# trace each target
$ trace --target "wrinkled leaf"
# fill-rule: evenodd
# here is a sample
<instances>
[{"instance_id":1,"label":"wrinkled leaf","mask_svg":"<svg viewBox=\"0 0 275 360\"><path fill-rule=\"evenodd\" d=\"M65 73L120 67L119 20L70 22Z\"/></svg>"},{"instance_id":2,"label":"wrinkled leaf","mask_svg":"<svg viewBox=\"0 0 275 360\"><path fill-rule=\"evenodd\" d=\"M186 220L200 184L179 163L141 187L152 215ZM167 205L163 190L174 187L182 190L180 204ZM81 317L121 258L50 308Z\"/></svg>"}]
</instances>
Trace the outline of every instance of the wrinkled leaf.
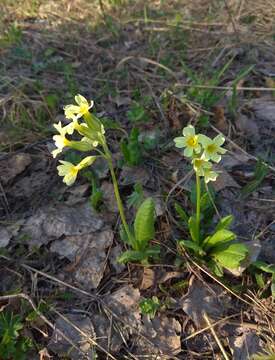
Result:
<instances>
[{"instance_id":1,"label":"wrinkled leaf","mask_svg":"<svg viewBox=\"0 0 275 360\"><path fill-rule=\"evenodd\" d=\"M178 244L186 248L191 249L197 254L201 255L201 256L205 255L205 252L203 250L196 242L188 240L180 240Z\"/></svg>"},{"instance_id":2,"label":"wrinkled leaf","mask_svg":"<svg viewBox=\"0 0 275 360\"><path fill-rule=\"evenodd\" d=\"M235 239L236 237L236 235L232 232L228 230L224 229L218 231L211 236L206 238L203 243L203 248L206 250L208 250L218 245L226 243L231 241Z\"/></svg>"},{"instance_id":3,"label":"wrinkled leaf","mask_svg":"<svg viewBox=\"0 0 275 360\"><path fill-rule=\"evenodd\" d=\"M198 243L199 241L199 235L197 231L196 220L195 216L193 216L189 218L188 225L190 234L193 241Z\"/></svg>"},{"instance_id":4,"label":"wrinkled leaf","mask_svg":"<svg viewBox=\"0 0 275 360\"><path fill-rule=\"evenodd\" d=\"M154 223L155 221L155 206L154 202L152 198L147 198L141 205L138 210L136 216L134 223L135 243L135 250L144 250L146 247L149 241L153 239L155 235Z\"/></svg>"},{"instance_id":5,"label":"wrinkled leaf","mask_svg":"<svg viewBox=\"0 0 275 360\"><path fill-rule=\"evenodd\" d=\"M215 229L215 233L216 232L220 230L227 229L229 228L231 224L234 219L233 215L229 215L227 216L226 216L221 219L220 220Z\"/></svg>"},{"instance_id":6,"label":"wrinkled leaf","mask_svg":"<svg viewBox=\"0 0 275 360\"><path fill-rule=\"evenodd\" d=\"M235 243L233 244L229 244L225 249L223 245L220 249L215 249L215 251L212 251L211 256L224 267L230 269L234 269L239 267L242 260L244 260L248 253L248 249L247 248L244 244L239 243Z\"/></svg>"}]
</instances>

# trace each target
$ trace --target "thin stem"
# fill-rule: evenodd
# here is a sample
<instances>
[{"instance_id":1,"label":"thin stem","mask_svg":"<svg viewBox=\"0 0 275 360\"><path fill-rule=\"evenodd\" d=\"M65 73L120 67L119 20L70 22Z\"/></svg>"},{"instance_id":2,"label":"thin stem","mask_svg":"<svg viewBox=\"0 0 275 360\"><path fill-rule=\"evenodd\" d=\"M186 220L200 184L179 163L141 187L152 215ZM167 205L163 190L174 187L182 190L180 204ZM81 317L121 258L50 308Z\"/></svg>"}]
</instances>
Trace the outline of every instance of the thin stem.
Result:
<instances>
[{"instance_id":1,"label":"thin stem","mask_svg":"<svg viewBox=\"0 0 275 360\"><path fill-rule=\"evenodd\" d=\"M196 171L196 229L198 240L199 242L200 234L200 209L201 191L201 184L199 175L198 175Z\"/></svg>"},{"instance_id":2,"label":"thin stem","mask_svg":"<svg viewBox=\"0 0 275 360\"><path fill-rule=\"evenodd\" d=\"M108 163L112 179L114 190L115 195L122 223L128 238L131 243L132 237L132 236L127 223L123 205L120 195L119 191L118 184L113 165L112 160L111 154L106 143L103 146Z\"/></svg>"}]
</instances>

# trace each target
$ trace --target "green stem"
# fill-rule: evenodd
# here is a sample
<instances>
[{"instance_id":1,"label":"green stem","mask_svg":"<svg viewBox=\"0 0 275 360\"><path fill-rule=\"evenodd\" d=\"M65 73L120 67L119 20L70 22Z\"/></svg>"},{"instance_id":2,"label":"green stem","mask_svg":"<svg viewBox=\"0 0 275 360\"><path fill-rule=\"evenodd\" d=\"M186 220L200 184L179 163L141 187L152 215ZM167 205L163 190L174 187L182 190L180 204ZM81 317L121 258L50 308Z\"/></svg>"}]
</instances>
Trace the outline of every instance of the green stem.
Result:
<instances>
[{"instance_id":1,"label":"green stem","mask_svg":"<svg viewBox=\"0 0 275 360\"><path fill-rule=\"evenodd\" d=\"M196 172L196 229L198 240L199 243L200 235L200 209L201 191L201 184L199 175Z\"/></svg>"},{"instance_id":2,"label":"green stem","mask_svg":"<svg viewBox=\"0 0 275 360\"><path fill-rule=\"evenodd\" d=\"M115 195L122 223L128 238L131 243L132 241L132 236L127 223L123 205L120 195L119 190L118 184L113 165L112 160L111 154L106 143L103 146L108 163L112 179L114 190Z\"/></svg>"}]
</instances>

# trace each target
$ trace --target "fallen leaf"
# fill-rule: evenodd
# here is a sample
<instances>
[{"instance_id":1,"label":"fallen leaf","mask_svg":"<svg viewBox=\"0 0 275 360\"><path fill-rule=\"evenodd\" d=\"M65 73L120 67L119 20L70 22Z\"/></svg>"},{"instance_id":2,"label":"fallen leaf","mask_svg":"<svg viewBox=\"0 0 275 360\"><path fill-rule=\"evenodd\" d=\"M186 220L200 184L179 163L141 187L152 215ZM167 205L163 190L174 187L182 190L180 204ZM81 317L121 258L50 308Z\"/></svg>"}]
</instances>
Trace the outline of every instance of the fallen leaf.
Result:
<instances>
[{"instance_id":1,"label":"fallen leaf","mask_svg":"<svg viewBox=\"0 0 275 360\"><path fill-rule=\"evenodd\" d=\"M143 272L142 282L140 288L141 290L145 290L153 286L155 281L155 274L154 270L148 267L144 267Z\"/></svg>"},{"instance_id":2,"label":"fallen leaf","mask_svg":"<svg viewBox=\"0 0 275 360\"><path fill-rule=\"evenodd\" d=\"M231 175L220 165L215 165L215 171L216 169L219 173L219 175L217 178L215 182L213 182L213 186L215 190L217 192L222 190L228 187L239 188L241 188L240 187Z\"/></svg>"},{"instance_id":3,"label":"fallen leaf","mask_svg":"<svg viewBox=\"0 0 275 360\"><path fill-rule=\"evenodd\" d=\"M261 351L262 349L262 340L261 342L259 335L258 337L254 331L244 329L243 335L235 337L230 337L229 340L229 344L233 354L233 359L236 360L247 360L251 359L253 355Z\"/></svg>"},{"instance_id":4,"label":"fallen leaf","mask_svg":"<svg viewBox=\"0 0 275 360\"><path fill-rule=\"evenodd\" d=\"M141 316L139 306L140 297L140 293L138 289L136 289L131 285L125 285L112 293L112 294L104 296L104 301L109 307L123 322L122 326L125 327L125 324L130 324L132 327L126 327L124 334L130 334L134 333L133 328L138 331L140 327Z\"/></svg>"},{"instance_id":5,"label":"fallen leaf","mask_svg":"<svg viewBox=\"0 0 275 360\"><path fill-rule=\"evenodd\" d=\"M74 328L74 325L82 330L81 331L91 338L95 338L96 337L93 325L89 318L79 314L68 314L64 315L68 322L60 317L55 321L55 328L48 346L49 349L59 356L70 356L70 359L75 360L93 359L95 355L95 352L91 346L91 344L84 335ZM60 331L74 343L81 351L74 347L61 335L59 331ZM72 326L69 322L71 322L73 325Z\"/></svg>"},{"instance_id":6,"label":"fallen leaf","mask_svg":"<svg viewBox=\"0 0 275 360\"><path fill-rule=\"evenodd\" d=\"M120 179L119 180L120 184L125 186L134 184L139 183L143 185L144 185L149 181L150 177L150 176L147 170L143 167L133 166L135 167L128 167L124 166L122 170L120 175Z\"/></svg>"},{"instance_id":7,"label":"fallen leaf","mask_svg":"<svg viewBox=\"0 0 275 360\"><path fill-rule=\"evenodd\" d=\"M137 348L136 355L141 356L147 354L155 355L154 356L154 359L169 359L171 356L176 355L181 352L181 325L177 320L173 318L169 318L164 315L160 315L151 320L147 317L144 317L143 320L144 324L142 329L144 334L146 334L146 338L142 337L138 337L137 342ZM162 357L155 357L156 355L160 355Z\"/></svg>"},{"instance_id":8,"label":"fallen leaf","mask_svg":"<svg viewBox=\"0 0 275 360\"><path fill-rule=\"evenodd\" d=\"M80 205L72 207L63 204L55 207L49 206L41 208L33 215L29 217L23 227L22 232L27 235L26 241L29 245L38 247L62 236L74 236L92 233L99 230L103 227L104 223L102 216L98 215L91 207L89 203L85 203Z\"/></svg>"},{"instance_id":9,"label":"fallen leaf","mask_svg":"<svg viewBox=\"0 0 275 360\"><path fill-rule=\"evenodd\" d=\"M200 328L204 327L206 324L203 316L205 312L210 319L216 320L222 317L225 313L227 308L229 307L230 299L225 292L223 288L215 284L211 285L203 283L191 277L190 286L188 292L180 301L183 310L194 322L197 327Z\"/></svg>"},{"instance_id":10,"label":"fallen leaf","mask_svg":"<svg viewBox=\"0 0 275 360\"><path fill-rule=\"evenodd\" d=\"M4 185L13 180L16 176L20 174L31 164L32 160L31 156L29 154L25 153L21 153L14 155L6 160L1 160L0 163L0 178L2 182Z\"/></svg>"}]
</instances>

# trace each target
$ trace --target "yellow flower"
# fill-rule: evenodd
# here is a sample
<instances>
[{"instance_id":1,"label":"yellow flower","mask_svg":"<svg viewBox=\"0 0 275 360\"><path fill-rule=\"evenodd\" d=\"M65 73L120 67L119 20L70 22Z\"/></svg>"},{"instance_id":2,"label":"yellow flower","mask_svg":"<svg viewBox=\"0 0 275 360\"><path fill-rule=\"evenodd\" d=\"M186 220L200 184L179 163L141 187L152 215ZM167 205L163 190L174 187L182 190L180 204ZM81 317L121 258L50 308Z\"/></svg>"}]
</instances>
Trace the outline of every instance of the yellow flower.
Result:
<instances>
[{"instance_id":1,"label":"yellow flower","mask_svg":"<svg viewBox=\"0 0 275 360\"><path fill-rule=\"evenodd\" d=\"M204 177L205 182L207 183L210 181L215 181L218 175L218 173L212 170L212 164L202 158L196 158L192 161L194 169L199 176Z\"/></svg>"},{"instance_id":2,"label":"yellow flower","mask_svg":"<svg viewBox=\"0 0 275 360\"><path fill-rule=\"evenodd\" d=\"M185 157L192 157L194 153L199 153L201 149L201 145L199 143L199 136L195 134L195 130L193 126L189 125L183 129L183 137L178 137L174 139L175 145L176 147L181 148L185 148L184 153Z\"/></svg>"},{"instance_id":3,"label":"yellow flower","mask_svg":"<svg viewBox=\"0 0 275 360\"><path fill-rule=\"evenodd\" d=\"M199 176L204 176L205 170L211 168L211 164L207 161L201 158L196 158L192 160L192 162L194 169Z\"/></svg>"},{"instance_id":4,"label":"yellow flower","mask_svg":"<svg viewBox=\"0 0 275 360\"><path fill-rule=\"evenodd\" d=\"M210 169L205 169L204 172L204 177L205 183L208 183L210 181L216 181L217 177L218 177L218 173L214 171L213 171Z\"/></svg>"},{"instance_id":5,"label":"yellow flower","mask_svg":"<svg viewBox=\"0 0 275 360\"><path fill-rule=\"evenodd\" d=\"M63 176L63 182L67 184L68 186L72 185L75 181L80 170L90 165L95 161L96 157L97 156L89 156L85 158L79 163L80 164L75 165L67 161L64 161L60 160L61 165L57 166L59 176Z\"/></svg>"},{"instance_id":6,"label":"yellow flower","mask_svg":"<svg viewBox=\"0 0 275 360\"><path fill-rule=\"evenodd\" d=\"M52 151L52 154L54 158L60 153L62 152L63 148L69 145L70 143L70 142L66 137L67 131L67 127L62 127L61 122L58 123L53 125L59 133L59 135L54 135L53 138L54 142L55 140L56 149Z\"/></svg>"},{"instance_id":7,"label":"yellow flower","mask_svg":"<svg viewBox=\"0 0 275 360\"><path fill-rule=\"evenodd\" d=\"M64 108L64 110L66 118L75 120L75 118L77 119L88 113L90 108L93 106L94 102L90 100L90 104L86 99L86 98L79 94L75 96L75 103L76 101L77 105L66 105Z\"/></svg>"},{"instance_id":8,"label":"yellow flower","mask_svg":"<svg viewBox=\"0 0 275 360\"><path fill-rule=\"evenodd\" d=\"M221 160L221 155L219 154L223 154L227 151L225 149L220 146L224 143L225 139L221 134L218 134L214 139L210 139L210 138L204 135L199 135L199 141L202 145L204 150L202 157L203 159L207 160L211 160L217 163Z\"/></svg>"}]
</instances>

